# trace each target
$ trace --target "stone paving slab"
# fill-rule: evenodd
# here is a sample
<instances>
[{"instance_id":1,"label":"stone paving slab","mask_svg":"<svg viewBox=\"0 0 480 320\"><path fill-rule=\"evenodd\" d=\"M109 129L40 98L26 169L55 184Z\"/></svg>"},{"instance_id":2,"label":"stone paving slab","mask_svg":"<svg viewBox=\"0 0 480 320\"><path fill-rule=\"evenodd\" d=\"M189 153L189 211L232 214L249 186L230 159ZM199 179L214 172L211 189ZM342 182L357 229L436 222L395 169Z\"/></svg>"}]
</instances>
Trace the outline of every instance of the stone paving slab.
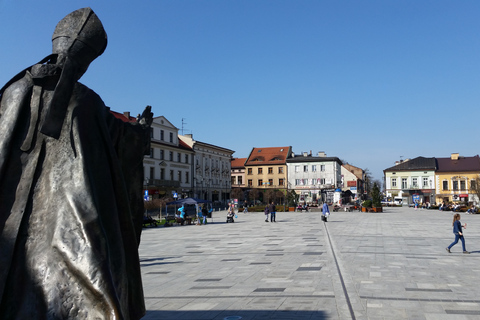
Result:
<instances>
[{"instance_id":1,"label":"stone paving slab","mask_svg":"<svg viewBox=\"0 0 480 320\"><path fill-rule=\"evenodd\" d=\"M407 208L384 208L384 213L333 212L327 223L321 222L319 212L297 212L277 213L277 223L265 222L263 213L239 214L234 223L225 223L227 212L214 212L214 223L200 226L195 225L151 228L144 229L139 251L140 255L147 313L143 319L236 319L294 319L480 319L480 215L462 214L462 223L466 222L465 239L470 255L462 254L461 243L453 247L450 255L445 249L454 239L452 231L452 212Z\"/></svg>"}]
</instances>

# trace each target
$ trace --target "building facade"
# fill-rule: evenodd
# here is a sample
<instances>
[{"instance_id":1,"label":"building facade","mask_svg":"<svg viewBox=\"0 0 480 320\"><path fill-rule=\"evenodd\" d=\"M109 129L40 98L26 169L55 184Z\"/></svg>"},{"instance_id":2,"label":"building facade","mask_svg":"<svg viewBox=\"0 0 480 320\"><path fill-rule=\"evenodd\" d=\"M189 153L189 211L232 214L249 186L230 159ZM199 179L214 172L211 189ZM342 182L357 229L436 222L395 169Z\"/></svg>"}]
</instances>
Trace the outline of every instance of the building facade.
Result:
<instances>
[{"instance_id":1,"label":"building facade","mask_svg":"<svg viewBox=\"0 0 480 320\"><path fill-rule=\"evenodd\" d=\"M342 184L341 175L341 169L342 163L340 159L336 157L327 157L324 152L319 152L317 156L305 152L299 155L292 154L287 160L288 190L294 190L299 196L299 201L308 204L315 204L322 201L326 201L330 203L335 202L334 193L337 188L341 188Z\"/></svg>"},{"instance_id":2,"label":"building facade","mask_svg":"<svg viewBox=\"0 0 480 320\"><path fill-rule=\"evenodd\" d=\"M244 189L246 187L245 172L245 163L247 159L248 158L232 158L231 163L231 187L234 188L240 188Z\"/></svg>"},{"instance_id":3,"label":"building facade","mask_svg":"<svg viewBox=\"0 0 480 320\"><path fill-rule=\"evenodd\" d=\"M286 161L291 151L291 147L278 147L256 148L254 147L245 161L245 170L246 188L266 189L286 189L287 173Z\"/></svg>"},{"instance_id":4,"label":"building facade","mask_svg":"<svg viewBox=\"0 0 480 320\"><path fill-rule=\"evenodd\" d=\"M365 175L365 171L362 169L349 164L343 164L341 167L342 189L343 193L350 193L351 197L351 200L355 201L357 200L361 200L365 190L364 191Z\"/></svg>"},{"instance_id":5,"label":"building facade","mask_svg":"<svg viewBox=\"0 0 480 320\"><path fill-rule=\"evenodd\" d=\"M180 135L178 138L194 151L193 168L193 196L202 199L225 204L230 197L231 187L231 159L234 151L229 149L213 145L192 139L194 135L189 134L185 135Z\"/></svg>"},{"instance_id":6,"label":"building facade","mask_svg":"<svg viewBox=\"0 0 480 320\"><path fill-rule=\"evenodd\" d=\"M387 198L401 197L404 204L410 204L415 202L416 200L421 203L433 203L435 200L435 172L437 168L435 157L430 158L420 157L412 159L407 159L401 162L397 162L395 166L388 168L384 170L385 184L385 189Z\"/></svg>"},{"instance_id":7,"label":"building facade","mask_svg":"<svg viewBox=\"0 0 480 320\"><path fill-rule=\"evenodd\" d=\"M144 187L151 199L166 196L172 197L175 193L179 198L183 198L193 195L193 181L192 172L194 153L193 149L178 138L178 129L173 125L164 116L154 117L151 127L151 145L150 154L144 157Z\"/></svg>"},{"instance_id":8,"label":"building facade","mask_svg":"<svg viewBox=\"0 0 480 320\"><path fill-rule=\"evenodd\" d=\"M478 204L478 196L472 191L475 189L476 179L480 173L480 159L478 155L471 157L465 157L461 156L457 153L452 153L450 158L436 158L438 167L435 174L436 203L449 203L454 202L473 203Z\"/></svg>"}]
</instances>

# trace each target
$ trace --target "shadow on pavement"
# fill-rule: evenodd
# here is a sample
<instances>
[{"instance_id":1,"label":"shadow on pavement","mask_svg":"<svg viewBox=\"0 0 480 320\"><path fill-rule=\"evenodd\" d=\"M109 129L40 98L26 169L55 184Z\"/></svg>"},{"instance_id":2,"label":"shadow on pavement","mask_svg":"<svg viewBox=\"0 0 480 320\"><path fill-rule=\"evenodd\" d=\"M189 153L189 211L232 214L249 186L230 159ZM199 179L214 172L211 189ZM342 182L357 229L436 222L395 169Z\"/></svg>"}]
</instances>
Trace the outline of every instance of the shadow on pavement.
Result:
<instances>
[{"instance_id":1,"label":"shadow on pavement","mask_svg":"<svg viewBox=\"0 0 480 320\"><path fill-rule=\"evenodd\" d=\"M294 320L303 320L310 319L323 320L329 318L326 312L320 311L309 311L287 310L280 311L276 310L214 310L202 311L148 311L142 320L151 320L155 319L170 320L250 320L271 319Z\"/></svg>"}]
</instances>

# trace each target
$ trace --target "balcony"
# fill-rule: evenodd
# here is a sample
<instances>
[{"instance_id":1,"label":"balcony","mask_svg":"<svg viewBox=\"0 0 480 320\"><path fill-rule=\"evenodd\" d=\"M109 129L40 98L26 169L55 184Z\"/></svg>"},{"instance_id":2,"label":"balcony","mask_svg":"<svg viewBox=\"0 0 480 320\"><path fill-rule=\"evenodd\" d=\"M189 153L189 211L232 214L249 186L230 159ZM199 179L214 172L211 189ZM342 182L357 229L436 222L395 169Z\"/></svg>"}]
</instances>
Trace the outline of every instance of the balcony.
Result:
<instances>
[{"instance_id":1,"label":"balcony","mask_svg":"<svg viewBox=\"0 0 480 320\"><path fill-rule=\"evenodd\" d=\"M180 182L178 181L167 180L153 179L146 179L146 184L147 186L162 187L180 187Z\"/></svg>"}]
</instances>

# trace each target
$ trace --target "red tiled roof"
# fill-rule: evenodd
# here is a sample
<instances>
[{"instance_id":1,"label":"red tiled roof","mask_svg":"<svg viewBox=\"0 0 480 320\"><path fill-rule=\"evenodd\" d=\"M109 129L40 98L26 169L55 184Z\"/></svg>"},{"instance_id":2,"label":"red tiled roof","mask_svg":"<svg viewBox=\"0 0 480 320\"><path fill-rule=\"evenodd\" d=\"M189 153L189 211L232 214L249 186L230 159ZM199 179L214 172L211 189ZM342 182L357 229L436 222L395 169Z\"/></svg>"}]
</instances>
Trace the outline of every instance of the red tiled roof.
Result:
<instances>
[{"instance_id":1,"label":"red tiled roof","mask_svg":"<svg viewBox=\"0 0 480 320\"><path fill-rule=\"evenodd\" d=\"M245 164L245 160L246 162L247 158L233 158L231 161L231 168L244 168Z\"/></svg>"},{"instance_id":2,"label":"red tiled roof","mask_svg":"<svg viewBox=\"0 0 480 320\"><path fill-rule=\"evenodd\" d=\"M136 117L131 117L131 115L128 119L124 114L110 110L110 112L114 117L123 121L124 122L134 122L136 121Z\"/></svg>"},{"instance_id":3,"label":"red tiled roof","mask_svg":"<svg viewBox=\"0 0 480 320\"><path fill-rule=\"evenodd\" d=\"M471 157L459 157L458 160L453 160L450 158L436 158L437 162L437 172L457 172L480 171L480 159L479 155Z\"/></svg>"},{"instance_id":4,"label":"red tiled roof","mask_svg":"<svg viewBox=\"0 0 480 320\"><path fill-rule=\"evenodd\" d=\"M286 160L291 153L291 147L269 147L265 148L253 148L250 154L245 163L245 166L252 165L259 165L282 164L286 164Z\"/></svg>"},{"instance_id":5,"label":"red tiled roof","mask_svg":"<svg viewBox=\"0 0 480 320\"><path fill-rule=\"evenodd\" d=\"M190 150L194 150L192 148L181 139L178 139L179 143L179 146L182 148Z\"/></svg>"}]
</instances>

